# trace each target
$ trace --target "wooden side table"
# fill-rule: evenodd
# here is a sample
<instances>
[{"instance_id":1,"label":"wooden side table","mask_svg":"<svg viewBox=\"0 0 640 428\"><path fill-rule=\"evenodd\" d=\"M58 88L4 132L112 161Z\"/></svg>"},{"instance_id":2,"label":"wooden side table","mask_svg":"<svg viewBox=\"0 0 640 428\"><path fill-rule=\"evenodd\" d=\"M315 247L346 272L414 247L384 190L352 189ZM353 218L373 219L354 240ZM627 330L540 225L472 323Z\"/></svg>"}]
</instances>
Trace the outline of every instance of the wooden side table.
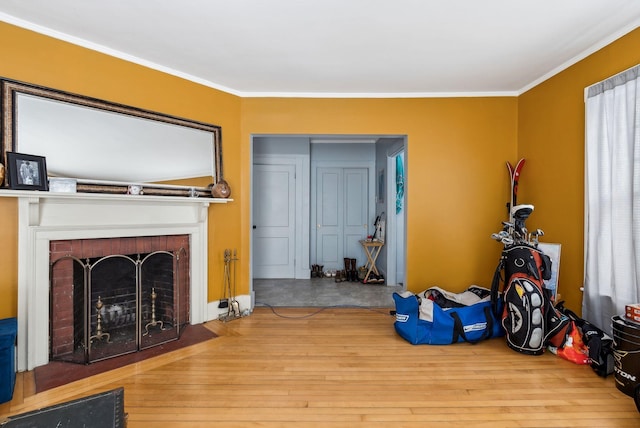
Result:
<instances>
[{"instance_id":1,"label":"wooden side table","mask_svg":"<svg viewBox=\"0 0 640 428\"><path fill-rule=\"evenodd\" d=\"M365 265L367 272L362 282L366 284L372 272L376 274L376 275L380 275L376 266L376 261L383 246L385 242L381 241L359 240L360 243L364 249L367 257L367 261Z\"/></svg>"}]
</instances>

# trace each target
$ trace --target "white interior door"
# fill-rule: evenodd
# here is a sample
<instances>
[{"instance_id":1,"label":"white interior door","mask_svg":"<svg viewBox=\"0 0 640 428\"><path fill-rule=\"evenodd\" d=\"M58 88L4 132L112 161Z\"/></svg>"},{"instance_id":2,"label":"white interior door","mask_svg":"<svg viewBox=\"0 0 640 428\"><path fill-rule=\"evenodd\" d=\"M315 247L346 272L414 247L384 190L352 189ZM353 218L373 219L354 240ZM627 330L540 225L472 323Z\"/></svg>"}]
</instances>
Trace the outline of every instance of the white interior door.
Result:
<instances>
[{"instance_id":1,"label":"white interior door","mask_svg":"<svg viewBox=\"0 0 640 428\"><path fill-rule=\"evenodd\" d=\"M295 166L284 164L267 165L255 164L253 171L253 214L254 228L253 241L254 245L253 258L253 277L258 278L295 278Z\"/></svg>"},{"instance_id":2,"label":"white interior door","mask_svg":"<svg viewBox=\"0 0 640 428\"><path fill-rule=\"evenodd\" d=\"M368 212L368 201L367 168L348 168L318 167L316 171L316 223L315 227L316 239L315 259L317 264L323 265L325 270L332 269L343 269L345 257L356 258L359 265L365 261L361 246L358 241L366 237Z\"/></svg>"}]
</instances>

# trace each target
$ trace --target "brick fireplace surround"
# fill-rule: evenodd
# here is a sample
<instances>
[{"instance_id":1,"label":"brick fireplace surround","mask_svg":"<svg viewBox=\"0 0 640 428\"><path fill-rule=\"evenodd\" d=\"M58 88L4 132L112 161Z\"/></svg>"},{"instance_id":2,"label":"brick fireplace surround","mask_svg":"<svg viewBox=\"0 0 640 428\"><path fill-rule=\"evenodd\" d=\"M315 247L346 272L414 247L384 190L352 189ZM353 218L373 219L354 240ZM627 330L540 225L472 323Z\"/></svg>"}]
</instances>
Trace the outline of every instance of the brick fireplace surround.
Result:
<instances>
[{"instance_id":1,"label":"brick fireplace surround","mask_svg":"<svg viewBox=\"0 0 640 428\"><path fill-rule=\"evenodd\" d=\"M125 344L126 350L106 351L108 356L116 356L121 352L135 352L138 345L142 349L177 338L178 331L189 319L188 295L190 290L189 283L189 235L170 235L168 236L149 236L62 240L50 241L50 262L55 265L51 272L50 338L52 359L69 359L76 362L85 362L79 351L80 346L86 349L83 338L81 343L77 343L82 335L95 333L82 318L82 308L86 305L84 292L74 291L75 285L84 284L84 271L75 272L74 267L80 267L72 258L85 262L92 259L107 258L113 260L123 260L123 257L109 258L113 256L136 257L158 252L170 253L177 257L163 267L171 273L172 282L163 285L160 281L162 272L157 272L155 279L156 287L167 287L167 292L172 296L169 309L162 301L157 304L159 321L163 321L163 330L173 331L169 334L158 334L159 339L141 341L142 337L137 338L139 342L135 343L136 336L132 335L132 343ZM136 316L137 290L125 289L133 294L121 294L120 284L107 281L108 289L101 290L113 295L120 305L116 305L122 311L122 301L135 313L120 316L128 319L128 324L133 325L141 321L140 329L152 321L148 306ZM133 263L125 262L131 273L136 271ZM92 313L87 321L93 326L96 320ZM109 306L103 293L105 315ZM111 317L105 316L104 324L107 328ZM91 355L88 360L94 361L100 357ZM93 283L97 284L100 278L94 278ZM92 269L92 277L98 274ZM144 305L145 300L141 299L139 304Z\"/></svg>"},{"instance_id":2,"label":"brick fireplace surround","mask_svg":"<svg viewBox=\"0 0 640 428\"><path fill-rule=\"evenodd\" d=\"M220 199L141 195L120 195L79 193L75 194L23 191L2 191L0 196L18 197L18 324L17 371L31 370L49 362L49 282L50 241L66 240L148 236L187 235L190 241L189 264L190 286L188 308L191 324L199 324L208 321L207 281L208 213L210 204L228 202Z\"/></svg>"}]
</instances>

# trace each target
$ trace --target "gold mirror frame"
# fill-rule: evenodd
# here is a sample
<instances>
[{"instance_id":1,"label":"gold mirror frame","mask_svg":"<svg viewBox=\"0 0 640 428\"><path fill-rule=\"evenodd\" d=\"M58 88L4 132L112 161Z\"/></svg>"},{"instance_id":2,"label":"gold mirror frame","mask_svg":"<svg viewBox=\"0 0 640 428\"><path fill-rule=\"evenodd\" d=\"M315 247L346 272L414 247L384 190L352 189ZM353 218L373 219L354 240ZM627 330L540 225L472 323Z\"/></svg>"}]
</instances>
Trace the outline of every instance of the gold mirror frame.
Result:
<instances>
[{"instance_id":1,"label":"gold mirror frame","mask_svg":"<svg viewBox=\"0 0 640 428\"><path fill-rule=\"evenodd\" d=\"M190 128L211 133L213 137L213 171L212 184L207 188L198 190L198 195L210 196L212 187L219 182L223 183L222 160L221 127L216 125L186 119L148 110L138 108L40 86L12 80L0 78L0 90L2 98L2 123L0 149L2 163L7 166L7 152L19 151L19 142L16 143L17 95L23 94L104 111ZM105 193L127 193L127 186L93 184L89 183L78 186L78 191ZM156 189L155 194L178 195L188 195L193 196L193 188L189 190L163 189ZM8 184L8 179L6 176L4 182L0 183L2 187L6 188Z\"/></svg>"}]
</instances>

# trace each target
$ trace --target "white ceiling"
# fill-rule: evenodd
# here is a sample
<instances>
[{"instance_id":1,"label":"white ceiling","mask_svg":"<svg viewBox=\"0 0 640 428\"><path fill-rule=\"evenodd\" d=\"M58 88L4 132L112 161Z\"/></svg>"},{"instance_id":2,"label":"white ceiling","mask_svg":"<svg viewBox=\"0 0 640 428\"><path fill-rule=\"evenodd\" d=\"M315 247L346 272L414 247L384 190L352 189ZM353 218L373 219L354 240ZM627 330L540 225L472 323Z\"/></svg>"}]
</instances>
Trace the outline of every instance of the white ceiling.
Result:
<instances>
[{"instance_id":1,"label":"white ceiling","mask_svg":"<svg viewBox=\"0 0 640 428\"><path fill-rule=\"evenodd\" d=\"M636 28L640 23L640 0L259 0L0 0L0 20L24 27L241 96L429 97L434 96L518 95Z\"/></svg>"}]
</instances>

